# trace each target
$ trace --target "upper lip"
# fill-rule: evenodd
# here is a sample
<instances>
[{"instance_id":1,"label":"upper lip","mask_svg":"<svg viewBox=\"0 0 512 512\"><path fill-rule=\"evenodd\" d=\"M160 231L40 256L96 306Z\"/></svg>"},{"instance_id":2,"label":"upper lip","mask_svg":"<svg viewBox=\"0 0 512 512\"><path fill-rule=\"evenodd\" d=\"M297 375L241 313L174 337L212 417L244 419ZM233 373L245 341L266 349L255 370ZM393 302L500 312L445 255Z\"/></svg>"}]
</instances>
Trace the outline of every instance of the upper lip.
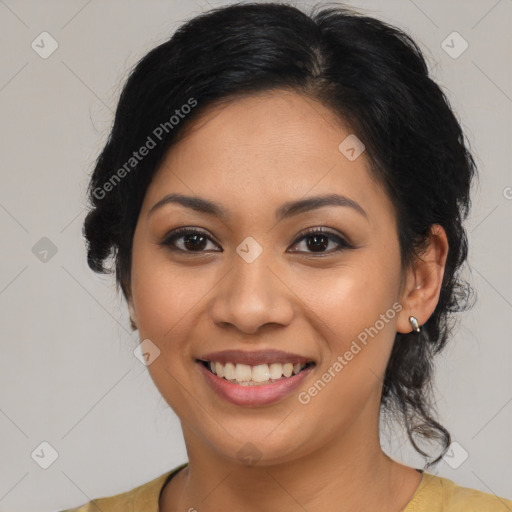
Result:
<instances>
[{"instance_id":1,"label":"upper lip","mask_svg":"<svg viewBox=\"0 0 512 512\"><path fill-rule=\"evenodd\" d=\"M299 363L304 364L314 361L311 359L297 354L271 349L266 350L254 351L230 350L208 353L198 358L198 360L219 362L224 364L228 362L236 364L244 364L252 366L263 364L282 363L280 364L291 363L295 364Z\"/></svg>"}]
</instances>

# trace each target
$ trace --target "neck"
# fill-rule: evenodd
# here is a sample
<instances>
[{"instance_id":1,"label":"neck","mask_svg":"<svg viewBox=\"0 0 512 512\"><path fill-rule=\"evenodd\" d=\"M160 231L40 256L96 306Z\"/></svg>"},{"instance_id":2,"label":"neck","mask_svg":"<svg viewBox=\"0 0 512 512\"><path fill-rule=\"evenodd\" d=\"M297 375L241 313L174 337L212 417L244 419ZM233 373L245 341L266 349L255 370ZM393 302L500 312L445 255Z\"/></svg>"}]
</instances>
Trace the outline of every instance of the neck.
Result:
<instances>
[{"instance_id":1,"label":"neck","mask_svg":"<svg viewBox=\"0 0 512 512\"><path fill-rule=\"evenodd\" d=\"M334 432L331 439L320 448L289 461L275 464L260 462L247 466L231 459L219 458L219 454L201 443L184 427L184 432L190 464L173 479L163 492L160 511L197 509L206 512L231 509L252 512L264 510L288 510L292 507L306 509L310 512L330 510L342 510L346 512L360 512L364 510L375 510L397 512L406 506L420 483L422 474L393 460L381 450L377 427L373 436L368 436L368 425L362 431L359 425L354 424L350 431L341 436Z\"/></svg>"}]
</instances>

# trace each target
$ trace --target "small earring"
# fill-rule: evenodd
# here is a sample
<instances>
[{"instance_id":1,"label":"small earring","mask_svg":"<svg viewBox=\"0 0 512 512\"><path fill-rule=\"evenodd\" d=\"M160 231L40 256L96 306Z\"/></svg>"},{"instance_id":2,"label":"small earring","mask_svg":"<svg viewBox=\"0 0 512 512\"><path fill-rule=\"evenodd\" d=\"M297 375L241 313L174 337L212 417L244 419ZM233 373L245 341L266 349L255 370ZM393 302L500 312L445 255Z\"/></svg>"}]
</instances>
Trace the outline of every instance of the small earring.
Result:
<instances>
[{"instance_id":1,"label":"small earring","mask_svg":"<svg viewBox=\"0 0 512 512\"><path fill-rule=\"evenodd\" d=\"M413 316L409 316L409 321L411 325L414 332L419 333L421 330L420 326L417 319Z\"/></svg>"}]
</instances>

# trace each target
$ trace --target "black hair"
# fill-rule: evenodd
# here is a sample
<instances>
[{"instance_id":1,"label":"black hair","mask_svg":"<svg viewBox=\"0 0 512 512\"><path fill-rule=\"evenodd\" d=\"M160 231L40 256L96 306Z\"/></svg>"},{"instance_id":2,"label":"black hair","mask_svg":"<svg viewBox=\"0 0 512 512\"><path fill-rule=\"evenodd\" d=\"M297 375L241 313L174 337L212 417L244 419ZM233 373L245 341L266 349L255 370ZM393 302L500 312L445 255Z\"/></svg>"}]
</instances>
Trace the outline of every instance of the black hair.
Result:
<instances>
[{"instance_id":1,"label":"black hair","mask_svg":"<svg viewBox=\"0 0 512 512\"><path fill-rule=\"evenodd\" d=\"M290 5L273 3L243 3L214 9L186 21L169 39L150 51L136 64L122 90L110 135L96 162L88 189L90 209L83 225L88 247L88 265L96 272L113 272L103 264L112 256L115 261L116 283L129 298L132 239L145 192L167 151L185 134L185 128L214 106L244 96L272 90L288 90L304 94L322 103L338 116L365 145L373 177L382 184L395 205L402 265L409 266L425 247L431 225L440 224L447 233L449 248L438 305L418 335L397 333L383 383L381 406L402 420L412 445L426 460L429 456L417 441L433 441L441 444L441 453L425 467L439 462L451 443L450 433L433 417L432 388L433 356L442 350L453 327L453 313L466 309L471 288L459 275L467 256L467 238L463 223L470 209L470 184L477 170L462 130L445 94L429 76L427 65L419 47L407 34L395 27L340 5L313 7L309 15ZM143 158L133 152L152 145Z\"/></svg>"}]
</instances>

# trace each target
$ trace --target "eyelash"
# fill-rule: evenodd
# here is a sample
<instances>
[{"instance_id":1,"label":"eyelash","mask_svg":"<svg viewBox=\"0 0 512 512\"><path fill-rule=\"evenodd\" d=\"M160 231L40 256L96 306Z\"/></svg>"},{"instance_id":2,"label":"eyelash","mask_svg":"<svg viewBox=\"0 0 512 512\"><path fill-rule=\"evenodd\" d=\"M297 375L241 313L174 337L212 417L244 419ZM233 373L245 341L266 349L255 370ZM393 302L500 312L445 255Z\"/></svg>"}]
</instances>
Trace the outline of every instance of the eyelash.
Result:
<instances>
[{"instance_id":1,"label":"eyelash","mask_svg":"<svg viewBox=\"0 0 512 512\"><path fill-rule=\"evenodd\" d=\"M352 245L343 238L329 230L321 227L310 228L301 232L291 246L298 244L303 239L317 235L323 235L339 244L338 248L328 251L315 253L314 251L306 251L307 254L313 255L317 255L320 257L333 254L345 250L354 248L354 246ZM177 240L187 235L201 235L213 242L213 240L204 232L193 228L183 227L175 230L166 236L160 245L168 248L171 250L191 254L204 252L203 250L197 251L191 251L177 248L174 244ZM300 253L305 251L291 251Z\"/></svg>"}]
</instances>

